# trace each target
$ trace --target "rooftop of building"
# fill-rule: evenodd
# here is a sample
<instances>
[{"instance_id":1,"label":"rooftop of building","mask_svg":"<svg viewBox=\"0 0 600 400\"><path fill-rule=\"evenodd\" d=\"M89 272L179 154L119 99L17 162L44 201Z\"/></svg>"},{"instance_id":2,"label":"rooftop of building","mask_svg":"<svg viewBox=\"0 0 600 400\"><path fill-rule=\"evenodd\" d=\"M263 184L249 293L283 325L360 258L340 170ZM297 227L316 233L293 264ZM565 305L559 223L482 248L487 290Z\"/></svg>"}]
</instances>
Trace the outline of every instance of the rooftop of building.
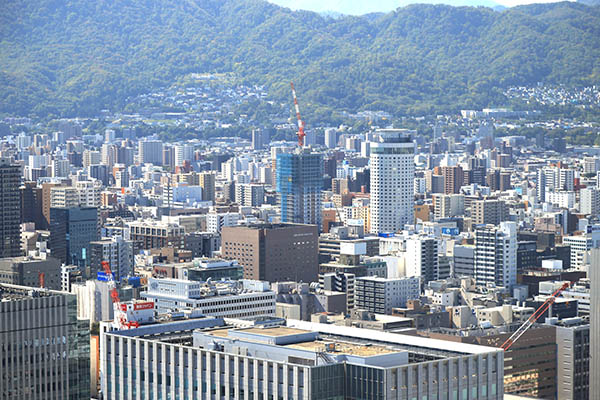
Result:
<instances>
[{"instance_id":1,"label":"rooftop of building","mask_svg":"<svg viewBox=\"0 0 600 400\"><path fill-rule=\"evenodd\" d=\"M49 297L59 295L65 295L69 293L46 289L44 288L39 288L16 285L10 284L0 283L0 301L2 302L15 301L19 300L43 297Z\"/></svg>"},{"instance_id":2,"label":"rooftop of building","mask_svg":"<svg viewBox=\"0 0 600 400\"><path fill-rule=\"evenodd\" d=\"M315 225L304 224L294 223L249 223L251 224L239 225L241 226L225 227L228 228L242 228L259 230L260 229L266 229L270 230L279 229L283 229L299 227L315 227Z\"/></svg>"},{"instance_id":3,"label":"rooftop of building","mask_svg":"<svg viewBox=\"0 0 600 400\"><path fill-rule=\"evenodd\" d=\"M146 326L133 330L113 332L118 335L149 338L151 335L156 341L171 342L176 339L178 343L192 346L199 343L227 343L239 346L241 342L259 346L265 345L279 347L282 352L298 350L319 354L326 353L335 356L375 357L403 353L409 355L408 360L432 360L472 354L480 354L502 351L497 348L425 338L424 337L385 332L377 332L375 337L372 330L328 324L322 324L293 320L275 322L269 321L260 321L256 322L215 318L202 318L198 319Z\"/></svg>"}]
</instances>

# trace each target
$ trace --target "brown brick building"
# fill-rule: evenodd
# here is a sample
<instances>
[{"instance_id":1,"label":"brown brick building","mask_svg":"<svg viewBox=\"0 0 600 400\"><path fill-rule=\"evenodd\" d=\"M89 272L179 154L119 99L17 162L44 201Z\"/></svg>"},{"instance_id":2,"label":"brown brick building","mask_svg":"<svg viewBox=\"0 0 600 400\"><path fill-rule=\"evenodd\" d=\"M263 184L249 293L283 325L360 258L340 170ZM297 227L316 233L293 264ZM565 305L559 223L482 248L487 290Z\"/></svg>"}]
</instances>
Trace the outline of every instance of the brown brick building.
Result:
<instances>
[{"instance_id":1,"label":"brown brick building","mask_svg":"<svg viewBox=\"0 0 600 400\"><path fill-rule=\"evenodd\" d=\"M318 227L314 225L292 224L260 224L256 225L228 227L223 227L222 234L221 256L226 259L236 260L244 267L244 278L275 282L288 281L305 282L310 283L318 280Z\"/></svg>"}]
</instances>

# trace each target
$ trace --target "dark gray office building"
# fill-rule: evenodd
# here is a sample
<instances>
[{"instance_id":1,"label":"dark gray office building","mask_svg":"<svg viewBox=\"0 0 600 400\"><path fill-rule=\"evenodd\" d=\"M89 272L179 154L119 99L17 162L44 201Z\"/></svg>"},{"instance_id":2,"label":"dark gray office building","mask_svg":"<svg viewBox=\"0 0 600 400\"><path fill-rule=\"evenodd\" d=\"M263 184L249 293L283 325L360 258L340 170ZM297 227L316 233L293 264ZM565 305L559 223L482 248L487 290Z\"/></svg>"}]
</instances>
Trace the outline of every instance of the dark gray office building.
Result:
<instances>
[{"instance_id":1,"label":"dark gray office building","mask_svg":"<svg viewBox=\"0 0 600 400\"><path fill-rule=\"evenodd\" d=\"M0 258L7 257L14 257L22 255L20 239L21 207L20 191L21 175L21 169L19 165L13 165L10 159L0 157Z\"/></svg>"},{"instance_id":2,"label":"dark gray office building","mask_svg":"<svg viewBox=\"0 0 600 400\"><path fill-rule=\"evenodd\" d=\"M31 399L60 399L77 400L90 398L90 361L89 320L77 320L77 305L76 296L62 292L34 289L30 287L0 284L0 398L4 400Z\"/></svg>"},{"instance_id":3,"label":"dark gray office building","mask_svg":"<svg viewBox=\"0 0 600 400\"><path fill-rule=\"evenodd\" d=\"M98 210L94 207L78 207L74 208L50 208L50 247L52 252L52 256L67 264L76 265L80 267L89 266L91 261L91 251L90 242L99 240L98 217Z\"/></svg>"}]
</instances>

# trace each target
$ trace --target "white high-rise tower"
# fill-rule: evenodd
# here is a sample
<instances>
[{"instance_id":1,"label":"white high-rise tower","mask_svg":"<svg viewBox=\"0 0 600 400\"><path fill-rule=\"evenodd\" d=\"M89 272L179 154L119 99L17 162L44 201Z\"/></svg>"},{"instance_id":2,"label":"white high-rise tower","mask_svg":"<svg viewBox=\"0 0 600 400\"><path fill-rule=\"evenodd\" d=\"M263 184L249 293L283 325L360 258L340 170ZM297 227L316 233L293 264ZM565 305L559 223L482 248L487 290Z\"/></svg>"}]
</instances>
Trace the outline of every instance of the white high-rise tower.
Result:
<instances>
[{"instance_id":1,"label":"white high-rise tower","mask_svg":"<svg viewBox=\"0 0 600 400\"><path fill-rule=\"evenodd\" d=\"M412 137L413 131L402 129L384 129L376 131L375 140L370 146L370 187L371 233L397 232L404 229L405 224L414 224L414 178L415 170L414 161L415 147Z\"/></svg>"}]
</instances>

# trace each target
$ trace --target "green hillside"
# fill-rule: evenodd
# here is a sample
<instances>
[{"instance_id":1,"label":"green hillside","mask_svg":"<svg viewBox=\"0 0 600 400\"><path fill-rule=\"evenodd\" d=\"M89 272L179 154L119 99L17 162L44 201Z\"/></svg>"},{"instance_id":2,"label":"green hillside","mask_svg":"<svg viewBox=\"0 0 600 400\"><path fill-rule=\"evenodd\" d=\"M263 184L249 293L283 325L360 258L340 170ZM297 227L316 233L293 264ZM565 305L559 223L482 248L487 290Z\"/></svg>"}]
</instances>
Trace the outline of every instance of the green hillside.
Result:
<instances>
[{"instance_id":1,"label":"green hillside","mask_svg":"<svg viewBox=\"0 0 600 400\"><path fill-rule=\"evenodd\" d=\"M289 81L294 79L305 107L324 114L329 109L381 109L400 114L451 111L464 107L478 107L494 104L502 98L498 89L511 85L531 85L539 81L570 84L600 84L600 7L591 7L578 3L560 3L519 7L498 13L488 8L454 7L439 5L412 5L387 14L332 19L310 12L294 12L260 0L64 0L5 0L0 18L0 112L27 115L96 115L101 108L114 109L122 105L127 97L170 83L179 76L192 72L232 72L244 82L267 85L272 95L289 102Z\"/></svg>"}]
</instances>

